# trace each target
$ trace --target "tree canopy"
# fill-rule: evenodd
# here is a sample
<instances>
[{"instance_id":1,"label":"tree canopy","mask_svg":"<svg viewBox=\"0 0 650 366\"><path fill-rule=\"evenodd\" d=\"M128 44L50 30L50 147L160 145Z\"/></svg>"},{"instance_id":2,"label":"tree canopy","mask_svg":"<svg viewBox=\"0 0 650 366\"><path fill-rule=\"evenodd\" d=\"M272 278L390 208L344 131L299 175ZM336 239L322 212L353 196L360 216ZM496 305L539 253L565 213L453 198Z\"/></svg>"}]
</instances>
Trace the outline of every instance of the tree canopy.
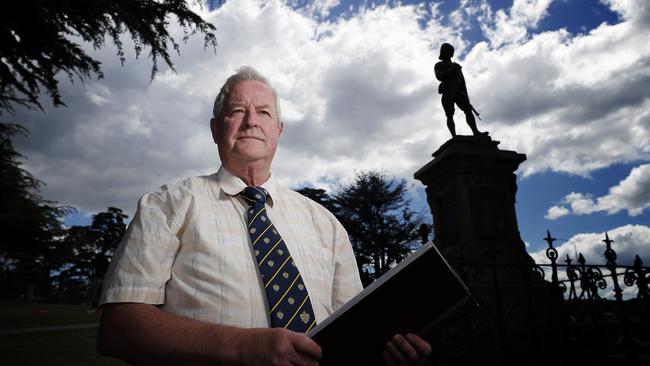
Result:
<instances>
[{"instance_id":1,"label":"tree canopy","mask_svg":"<svg viewBox=\"0 0 650 366\"><path fill-rule=\"evenodd\" d=\"M354 249L357 262L365 286L390 269L392 265L402 260L417 246L421 235L420 230L422 222L421 217L410 209L410 201L407 196L407 185L405 180L391 179L380 171L359 172L352 183L340 186L330 197L323 189L303 188L296 190L300 193L323 205L335 214L347 231Z\"/></svg>"},{"instance_id":2,"label":"tree canopy","mask_svg":"<svg viewBox=\"0 0 650 366\"><path fill-rule=\"evenodd\" d=\"M384 173L375 171L359 172L352 183L341 186L334 196L338 209L339 219L347 230L354 248L358 264L365 284L371 282L389 270L391 266L405 258L418 244L419 234L418 230L422 221L420 217L410 209L410 201L407 196L407 185L405 180L391 179L387 178Z\"/></svg>"},{"instance_id":3,"label":"tree canopy","mask_svg":"<svg viewBox=\"0 0 650 366\"><path fill-rule=\"evenodd\" d=\"M67 230L61 244L70 254L64 270L58 273L59 294L66 290L66 284L71 282L78 283L81 291L85 293L84 300L88 303L95 305L99 299L101 284L115 250L126 230L126 225L125 221L128 217L121 209L109 206L107 210L93 215L91 226L73 226Z\"/></svg>"},{"instance_id":4,"label":"tree canopy","mask_svg":"<svg viewBox=\"0 0 650 366\"><path fill-rule=\"evenodd\" d=\"M331 212L336 215L338 209L335 201L327 193L324 189L320 189L305 187L301 187L303 188L296 189L297 192L307 197L320 204L326 208Z\"/></svg>"},{"instance_id":5,"label":"tree canopy","mask_svg":"<svg viewBox=\"0 0 650 366\"><path fill-rule=\"evenodd\" d=\"M14 150L11 138L17 134L26 134L26 129L20 126L0 123L0 185L0 227L2 235L0 239L0 280L5 280L10 273L19 274L18 278L25 282L17 285L27 290L27 299L33 291L36 283L41 279L49 277L49 271L59 265L61 260L60 249L56 244L63 231L59 218L71 211L69 207L62 207L53 202L42 199L38 192L42 182L34 177L22 167L21 155Z\"/></svg>"},{"instance_id":6,"label":"tree canopy","mask_svg":"<svg viewBox=\"0 0 650 366\"><path fill-rule=\"evenodd\" d=\"M125 59L121 37L125 32L134 40L136 57L146 48L153 63L151 74L152 79L158 71L158 59L162 60L173 69L169 49L179 52L179 44L168 31L169 22L173 17L184 30L183 42L195 33L203 33L205 46L216 47L215 27L190 9L186 0L6 0L0 3L0 112L13 110L14 105L43 108L38 98L42 88L47 93L55 106L65 105L61 97L56 76L59 72L65 74L72 80L76 77L82 81L92 76L103 77L100 62L89 56L81 47L80 42L87 42L97 49L104 46L107 35L116 46L118 56L123 63ZM202 0L192 0L202 7Z\"/></svg>"}]
</instances>

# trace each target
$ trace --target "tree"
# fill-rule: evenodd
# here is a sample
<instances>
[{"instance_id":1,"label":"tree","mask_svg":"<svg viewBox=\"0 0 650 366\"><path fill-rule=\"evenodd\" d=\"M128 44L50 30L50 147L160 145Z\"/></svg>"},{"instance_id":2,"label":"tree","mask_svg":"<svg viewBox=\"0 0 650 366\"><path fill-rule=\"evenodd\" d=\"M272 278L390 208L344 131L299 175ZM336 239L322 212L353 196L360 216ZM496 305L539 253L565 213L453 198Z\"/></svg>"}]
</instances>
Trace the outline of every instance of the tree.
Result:
<instances>
[{"instance_id":1,"label":"tree","mask_svg":"<svg viewBox=\"0 0 650 366\"><path fill-rule=\"evenodd\" d=\"M350 184L341 186L334 195L338 218L347 230L354 249L364 285L368 284L389 270L391 266L403 259L418 246L421 217L410 210L410 200L406 197L407 191L407 185L405 180L388 179L384 173L373 171L357 173L355 180Z\"/></svg>"},{"instance_id":2,"label":"tree","mask_svg":"<svg viewBox=\"0 0 650 366\"><path fill-rule=\"evenodd\" d=\"M136 57L145 49L149 49L149 55L153 63L151 74L152 79L158 70L158 60L162 58L173 70L169 49L179 52L179 45L166 29L173 15L184 31L183 42L196 33L204 34L205 47L216 47L215 27L190 10L186 0L6 0L0 3L0 114L4 110L13 111L13 104L42 108L38 99L41 88L45 89L55 106L64 105L58 87L57 75L60 71L73 80L75 76L82 81L94 75L102 77L100 62L92 58L83 50L78 41L88 42L96 49L103 47L107 34L117 47L118 55L123 64L125 59L120 35L127 32L135 43ZM197 4L202 5L202 0L193 0Z\"/></svg>"},{"instance_id":3,"label":"tree","mask_svg":"<svg viewBox=\"0 0 650 366\"><path fill-rule=\"evenodd\" d=\"M64 230L59 219L72 211L69 207L61 207L54 202L43 200L38 193L42 182L32 176L29 172L22 168L21 155L14 150L10 137L20 134L26 135L27 130L21 126L0 123L0 204L0 256L3 264L0 268L0 276L4 286L11 282L15 290L18 286L24 290L24 300L29 301L35 290L40 286L43 294L47 292L50 271L58 266L62 257L57 243ZM17 281L7 281L8 277Z\"/></svg>"},{"instance_id":4,"label":"tree","mask_svg":"<svg viewBox=\"0 0 650 366\"><path fill-rule=\"evenodd\" d=\"M85 302L95 305L99 299L99 294L103 278L107 270L114 251L122 238L126 230L126 225L124 221L128 218L120 208L110 207L106 211L93 215L91 226L74 226L68 229L63 241L65 246L72 252L69 265L57 275L59 286L59 298L64 289L66 282L72 280L86 284L86 291Z\"/></svg>"},{"instance_id":5,"label":"tree","mask_svg":"<svg viewBox=\"0 0 650 366\"><path fill-rule=\"evenodd\" d=\"M324 189L318 189L306 187L302 187L304 188L293 189L304 196L309 198L325 207L331 212L336 215L337 209L336 203Z\"/></svg>"}]
</instances>

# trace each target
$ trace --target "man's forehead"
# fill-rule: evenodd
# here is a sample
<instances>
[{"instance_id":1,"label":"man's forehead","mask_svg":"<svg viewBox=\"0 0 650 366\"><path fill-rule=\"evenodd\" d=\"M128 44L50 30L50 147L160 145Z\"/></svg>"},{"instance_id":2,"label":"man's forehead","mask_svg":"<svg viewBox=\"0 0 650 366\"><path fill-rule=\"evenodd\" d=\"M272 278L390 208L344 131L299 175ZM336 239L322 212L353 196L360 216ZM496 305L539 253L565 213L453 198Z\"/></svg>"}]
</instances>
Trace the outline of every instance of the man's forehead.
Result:
<instances>
[{"instance_id":1,"label":"man's forehead","mask_svg":"<svg viewBox=\"0 0 650 366\"><path fill-rule=\"evenodd\" d=\"M273 104L275 101L275 97L271 89L265 84L259 81L253 80L245 80L247 81L242 81L234 85L229 95L228 100L230 104L247 102L251 99L257 103L266 103Z\"/></svg>"}]
</instances>

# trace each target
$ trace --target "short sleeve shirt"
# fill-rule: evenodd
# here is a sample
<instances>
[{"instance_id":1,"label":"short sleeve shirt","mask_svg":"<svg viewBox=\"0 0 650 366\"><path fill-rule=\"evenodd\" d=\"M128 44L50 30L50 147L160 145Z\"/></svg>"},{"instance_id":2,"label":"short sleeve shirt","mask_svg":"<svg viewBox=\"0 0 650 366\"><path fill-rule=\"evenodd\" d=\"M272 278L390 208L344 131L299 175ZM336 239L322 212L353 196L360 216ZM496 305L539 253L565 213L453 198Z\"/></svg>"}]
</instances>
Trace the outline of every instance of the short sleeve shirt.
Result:
<instances>
[{"instance_id":1,"label":"short sleeve shirt","mask_svg":"<svg viewBox=\"0 0 650 366\"><path fill-rule=\"evenodd\" d=\"M245 183L222 167L213 175L189 178L178 184L165 185L157 191L144 195L139 201L137 211L114 255L103 285L101 304L122 302L145 303L158 305L167 312L197 320L246 328L270 326L266 296L247 231L246 212L248 205L238 194L246 187ZM363 289L355 259L346 231L331 213L318 204L292 190L278 186L272 175L262 186L268 191L267 214L284 240L302 276L310 296L317 321L321 321Z\"/></svg>"}]
</instances>

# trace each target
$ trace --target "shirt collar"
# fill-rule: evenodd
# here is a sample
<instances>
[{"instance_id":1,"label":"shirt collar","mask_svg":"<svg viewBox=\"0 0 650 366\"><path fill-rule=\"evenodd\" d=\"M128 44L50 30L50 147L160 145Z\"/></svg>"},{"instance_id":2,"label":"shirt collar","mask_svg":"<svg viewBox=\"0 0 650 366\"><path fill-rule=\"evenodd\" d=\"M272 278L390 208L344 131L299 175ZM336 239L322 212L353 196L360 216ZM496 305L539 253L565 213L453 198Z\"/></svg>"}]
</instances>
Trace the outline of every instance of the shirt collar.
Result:
<instances>
[{"instance_id":1,"label":"shirt collar","mask_svg":"<svg viewBox=\"0 0 650 366\"><path fill-rule=\"evenodd\" d=\"M225 193L231 196L237 196L247 185L242 179L232 174L222 165L217 172L217 178L221 183L221 190ZM273 199L278 197L277 194L277 189L276 182L272 173L271 173L270 177L260 186L268 192L269 199L267 201L271 207L273 205Z\"/></svg>"}]
</instances>

